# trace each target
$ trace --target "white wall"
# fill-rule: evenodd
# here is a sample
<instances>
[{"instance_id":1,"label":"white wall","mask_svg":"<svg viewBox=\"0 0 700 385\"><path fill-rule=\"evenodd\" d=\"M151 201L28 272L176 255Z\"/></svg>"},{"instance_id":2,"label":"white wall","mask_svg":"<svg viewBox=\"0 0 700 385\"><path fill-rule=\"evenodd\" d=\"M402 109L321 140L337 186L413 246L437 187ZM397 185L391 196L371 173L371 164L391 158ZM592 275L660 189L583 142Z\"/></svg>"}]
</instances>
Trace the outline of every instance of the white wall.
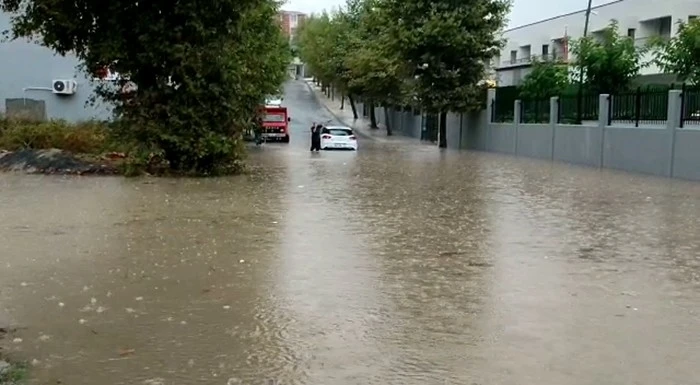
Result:
<instances>
[{"instance_id":1,"label":"white wall","mask_svg":"<svg viewBox=\"0 0 700 385\"><path fill-rule=\"evenodd\" d=\"M649 34L639 22L666 17L671 17L672 21L671 35L676 35L678 27L676 22L680 19L687 21L689 15L700 15L700 0L667 0L661 3L657 0L620 0L611 3L593 8L589 23L589 32L594 33L607 27L612 19L616 19L619 23L620 33L626 35L629 28L636 28L635 39L645 39ZM496 65L506 69L502 62L510 60L512 50L518 51L518 59L522 58L522 46L531 45L531 55L540 55L544 44L550 44L549 52L552 52L552 41L568 35L570 40L582 37L585 23L585 10L578 12L564 15L534 23L506 30L503 35L507 42L500 55L500 62ZM499 77L503 80L499 85L513 85L512 80L517 80L517 76L505 74L512 70L500 70ZM655 65L642 70L642 75L658 73L659 69ZM585 6L585 0L581 4Z\"/></svg>"}]
</instances>

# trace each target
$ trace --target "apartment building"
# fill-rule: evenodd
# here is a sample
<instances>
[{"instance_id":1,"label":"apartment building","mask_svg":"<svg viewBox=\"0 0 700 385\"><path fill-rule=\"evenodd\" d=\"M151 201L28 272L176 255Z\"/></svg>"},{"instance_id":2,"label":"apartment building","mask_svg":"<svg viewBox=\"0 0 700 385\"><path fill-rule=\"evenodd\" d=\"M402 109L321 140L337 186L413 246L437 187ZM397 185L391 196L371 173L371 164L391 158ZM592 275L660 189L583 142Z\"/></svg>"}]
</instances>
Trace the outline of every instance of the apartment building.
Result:
<instances>
[{"instance_id":1,"label":"apartment building","mask_svg":"<svg viewBox=\"0 0 700 385\"><path fill-rule=\"evenodd\" d=\"M284 11L280 11L279 16L283 32L290 40L292 42L296 33L296 31L301 22L308 16L302 12L292 11Z\"/></svg>"},{"instance_id":2,"label":"apartment building","mask_svg":"<svg viewBox=\"0 0 700 385\"><path fill-rule=\"evenodd\" d=\"M503 36L507 41L499 56L492 59L491 66L499 86L518 85L530 71L534 60L556 60L569 63L572 59L569 47L571 41L583 36L586 13L585 9L580 11L561 15L503 31ZM602 36L603 31L613 19L618 20L620 32L630 37L640 46L646 45L652 37L670 38L678 32L678 20L687 21L700 15L700 0L667 0L661 3L655 0L617 0L593 8L589 20L589 37ZM658 67L652 65L643 69L641 75L655 75L661 72ZM646 59L652 59L649 53Z\"/></svg>"}]
</instances>

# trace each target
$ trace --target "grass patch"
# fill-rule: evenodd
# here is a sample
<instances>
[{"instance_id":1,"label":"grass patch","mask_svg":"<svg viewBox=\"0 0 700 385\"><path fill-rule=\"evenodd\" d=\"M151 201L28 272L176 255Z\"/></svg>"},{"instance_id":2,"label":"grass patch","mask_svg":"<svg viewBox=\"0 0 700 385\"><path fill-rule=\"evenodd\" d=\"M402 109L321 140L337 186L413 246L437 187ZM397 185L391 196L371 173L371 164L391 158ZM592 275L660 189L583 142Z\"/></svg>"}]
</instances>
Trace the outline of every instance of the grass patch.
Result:
<instances>
[{"instance_id":1,"label":"grass patch","mask_svg":"<svg viewBox=\"0 0 700 385\"><path fill-rule=\"evenodd\" d=\"M110 139L108 124L97 121L89 121L76 124L72 124L61 120L43 121L36 121L16 119L0 118L0 149L11 151L16 151L24 149L33 149L38 150L55 148L77 154L94 154L109 150Z\"/></svg>"},{"instance_id":2,"label":"grass patch","mask_svg":"<svg viewBox=\"0 0 700 385\"><path fill-rule=\"evenodd\" d=\"M25 383L27 379L28 373L28 366L23 363L9 363L9 366L2 368L0 366L0 385L21 385ZM0 358L0 362L5 362L7 361L2 361Z\"/></svg>"}]
</instances>

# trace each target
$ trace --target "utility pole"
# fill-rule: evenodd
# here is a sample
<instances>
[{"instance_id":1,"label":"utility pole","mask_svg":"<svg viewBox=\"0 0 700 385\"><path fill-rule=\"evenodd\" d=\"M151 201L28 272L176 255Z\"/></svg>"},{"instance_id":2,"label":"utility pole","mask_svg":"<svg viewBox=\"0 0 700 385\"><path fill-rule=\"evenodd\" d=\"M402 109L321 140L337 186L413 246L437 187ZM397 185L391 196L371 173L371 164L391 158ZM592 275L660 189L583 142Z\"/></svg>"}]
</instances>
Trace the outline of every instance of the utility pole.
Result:
<instances>
[{"instance_id":1,"label":"utility pole","mask_svg":"<svg viewBox=\"0 0 700 385\"><path fill-rule=\"evenodd\" d=\"M581 65L579 75L579 82L577 102L577 119L578 125L582 123L583 94L583 75L584 69ZM588 3L585 16L585 22L584 26L583 39L585 40L587 36L589 27L589 23L592 5L592 0L588 0Z\"/></svg>"}]
</instances>

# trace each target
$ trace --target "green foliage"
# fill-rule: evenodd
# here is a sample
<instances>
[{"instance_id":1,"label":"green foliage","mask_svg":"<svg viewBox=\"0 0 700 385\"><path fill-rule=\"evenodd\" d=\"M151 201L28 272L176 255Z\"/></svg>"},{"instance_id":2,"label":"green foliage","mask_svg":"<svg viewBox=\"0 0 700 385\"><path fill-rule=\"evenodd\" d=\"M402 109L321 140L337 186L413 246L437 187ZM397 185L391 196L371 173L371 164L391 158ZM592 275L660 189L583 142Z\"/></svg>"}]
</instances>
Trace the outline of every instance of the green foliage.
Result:
<instances>
[{"instance_id":1,"label":"green foliage","mask_svg":"<svg viewBox=\"0 0 700 385\"><path fill-rule=\"evenodd\" d=\"M483 90L479 83L485 79L486 65L503 44L498 35L505 22L505 17L510 5L509 0L468 0L456 3L448 0L433 1L421 0L349 0L343 9L331 15L325 14L312 17L301 27L297 41L302 59L318 79L327 84L335 84L368 101L384 105L411 104L433 112L450 111L459 112L482 107Z\"/></svg>"},{"instance_id":2,"label":"green foliage","mask_svg":"<svg viewBox=\"0 0 700 385\"><path fill-rule=\"evenodd\" d=\"M505 22L510 6L510 0L466 0L458 2L450 0L381 0L379 6L382 11L388 31L390 47L409 68L411 77L417 80L413 82L414 92L423 108L429 112L443 112L448 111L461 112L481 108L483 91L479 84L486 76L486 65L500 50L503 44L499 33Z\"/></svg>"},{"instance_id":3,"label":"green foliage","mask_svg":"<svg viewBox=\"0 0 700 385\"><path fill-rule=\"evenodd\" d=\"M3 369L5 370L0 370L0 385L16 385L25 384L27 379L27 364L23 363L10 363L10 367Z\"/></svg>"},{"instance_id":4,"label":"green foliage","mask_svg":"<svg viewBox=\"0 0 700 385\"><path fill-rule=\"evenodd\" d=\"M549 61L536 61L533 65L531 72L525 77L519 88L520 97L524 99L541 100L560 95L566 90L569 85L569 72L568 68L565 64Z\"/></svg>"},{"instance_id":5,"label":"green foliage","mask_svg":"<svg viewBox=\"0 0 700 385\"><path fill-rule=\"evenodd\" d=\"M700 20L696 19L686 23L680 22L678 34L672 38L667 42L658 42L659 49L655 55L655 63L659 65L664 72L678 75L681 81L686 81L696 85L700 84Z\"/></svg>"},{"instance_id":6,"label":"green foliage","mask_svg":"<svg viewBox=\"0 0 700 385\"><path fill-rule=\"evenodd\" d=\"M76 124L72 124L59 120L44 122L26 120L4 119L0 120L0 149L12 151L24 149L50 149L55 148L74 153L87 154L96 154L107 150L109 145L109 132L106 124L102 122L92 121Z\"/></svg>"},{"instance_id":7,"label":"green foliage","mask_svg":"<svg viewBox=\"0 0 700 385\"><path fill-rule=\"evenodd\" d=\"M579 71L583 70L584 81L590 92L614 94L629 90L634 79L639 74L640 70L648 64L643 62L643 55L650 49L646 47L637 47L633 39L619 34L618 22L613 20L603 32L600 39L593 36L588 36L572 42L572 52L576 58L574 65L578 77Z\"/></svg>"},{"instance_id":8,"label":"green foliage","mask_svg":"<svg viewBox=\"0 0 700 385\"><path fill-rule=\"evenodd\" d=\"M125 141L134 146L131 153L146 154L161 153L172 171L205 174L225 172L243 157L240 135L243 129L254 116L265 95L276 92L284 80L291 55L288 42L284 39L276 21L279 4L272 0L222 0L214 2L202 2L193 0L136 2L123 0L107 2L92 0L69 2L58 0L0 0L2 10L15 13L13 31L15 37L35 36L43 45L61 54L73 53L81 60L87 72L94 73L105 67L122 75L120 81L99 83L97 95L115 105L115 111L122 124L119 133Z\"/></svg>"}]
</instances>

